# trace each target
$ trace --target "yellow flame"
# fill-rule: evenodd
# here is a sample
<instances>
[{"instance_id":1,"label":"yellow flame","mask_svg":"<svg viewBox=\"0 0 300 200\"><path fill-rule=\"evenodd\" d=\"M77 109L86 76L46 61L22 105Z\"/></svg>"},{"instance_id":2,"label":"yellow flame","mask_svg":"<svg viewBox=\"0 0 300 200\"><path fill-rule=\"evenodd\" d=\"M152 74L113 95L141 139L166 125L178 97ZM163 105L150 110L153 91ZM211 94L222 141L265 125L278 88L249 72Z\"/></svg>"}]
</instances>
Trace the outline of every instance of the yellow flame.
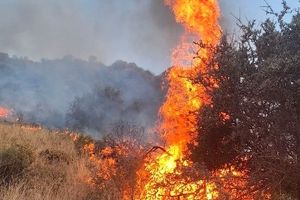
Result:
<instances>
[{"instance_id":1,"label":"yellow flame","mask_svg":"<svg viewBox=\"0 0 300 200\"><path fill-rule=\"evenodd\" d=\"M183 173L180 168L189 166L193 163L186 159L187 144L193 142L196 136L197 122L197 115L194 113L199 110L205 103L210 103L210 98L206 93L202 85L193 83L191 79L195 78L201 72L205 72L207 68L202 59L192 61L196 50L192 41L201 39L207 45L214 46L218 44L221 36L221 30L218 21L220 15L217 0L205 0L201 1L187 0L166 0L165 3L170 6L176 18L176 21L182 24L185 30L180 43L177 48L173 50L172 59L173 67L169 70L167 78L169 86L166 99L160 110L162 121L160 125L160 130L167 144L167 152L160 154L155 158L146 163L146 169L150 174L148 182L145 186L145 190L143 198L148 200L155 199L161 200L178 197L180 199L212 199L217 197L216 188L215 183L206 183L202 180L198 181L184 180L173 180L173 175L180 175ZM201 49L202 58L207 59L211 56L211 52L206 49Z\"/></svg>"}]
</instances>

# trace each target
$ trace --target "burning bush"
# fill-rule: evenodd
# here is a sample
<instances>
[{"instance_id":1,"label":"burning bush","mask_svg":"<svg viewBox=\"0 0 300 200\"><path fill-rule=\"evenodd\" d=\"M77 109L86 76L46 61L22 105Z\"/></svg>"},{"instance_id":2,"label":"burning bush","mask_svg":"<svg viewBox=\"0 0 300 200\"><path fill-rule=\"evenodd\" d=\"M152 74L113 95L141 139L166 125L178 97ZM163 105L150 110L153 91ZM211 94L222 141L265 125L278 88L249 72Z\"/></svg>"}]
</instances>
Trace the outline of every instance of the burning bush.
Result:
<instances>
[{"instance_id":1,"label":"burning bush","mask_svg":"<svg viewBox=\"0 0 300 200\"><path fill-rule=\"evenodd\" d=\"M137 175L136 173L143 163L143 159L146 153L145 150L147 145L143 140L144 134L144 129L138 126L123 122L115 124L110 134L109 134L102 139L85 145L82 150L89 155L90 164L89 163L93 176L87 181L92 185L99 190L103 199L122 199L126 198L131 199L135 199L138 194L140 189L137 185Z\"/></svg>"},{"instance_id":2,"label":"burning bush","mask_svg":"<svg viewBox=\"0 0 300 200\"><path fill-rule=\"evenodd\" d=\"M94 142L96 141L91 137L92 136L81 134L77 135L75 135L73 139L75 144L75 148L78 154L82 155L83 151L81 150L84 149L85 146Z\"/></svg>"}]
</instances>

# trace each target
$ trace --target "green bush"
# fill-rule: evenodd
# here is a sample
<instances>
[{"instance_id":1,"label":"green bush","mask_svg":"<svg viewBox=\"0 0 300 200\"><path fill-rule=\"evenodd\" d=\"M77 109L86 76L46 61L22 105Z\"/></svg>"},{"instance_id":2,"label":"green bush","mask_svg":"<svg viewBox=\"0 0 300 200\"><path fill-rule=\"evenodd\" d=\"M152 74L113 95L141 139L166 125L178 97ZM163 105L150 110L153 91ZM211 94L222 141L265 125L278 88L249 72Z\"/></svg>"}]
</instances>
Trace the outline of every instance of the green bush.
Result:
<instances>
[{"instance_id":1,"label":"green bush","mask_svg":"<svg viewBox=\"0 0 300 200\"><path fill-rule=\"evenodd\" d=\"M33 152L30 148L20 145L13 145L8 148L0 150L0 184L5 185L6 185L13 181L13 180L20 179L31 164L34 160Z\"/></svg>"}]
</instances>

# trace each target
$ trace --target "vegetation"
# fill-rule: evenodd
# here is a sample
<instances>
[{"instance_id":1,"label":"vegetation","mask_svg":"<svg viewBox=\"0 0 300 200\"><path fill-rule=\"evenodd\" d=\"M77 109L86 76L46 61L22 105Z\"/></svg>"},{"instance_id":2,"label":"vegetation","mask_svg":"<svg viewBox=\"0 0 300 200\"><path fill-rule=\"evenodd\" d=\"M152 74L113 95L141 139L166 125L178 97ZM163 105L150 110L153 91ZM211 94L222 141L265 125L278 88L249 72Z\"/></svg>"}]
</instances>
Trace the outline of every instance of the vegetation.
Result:
<instances>
[{"instance_id":1,"label":"vegetation","mask_svg":"<svg viewBox=\"0 0 300 200\"><path fill-rule=\"evenodd\" d=\"M207 63L210 67L210 72L206 74L201 74L196 81L205 85L212 98L213 106L207 105L200 111L198 126L199 135L197 139L199 146L191 147L193 152L192 156L193 160L204 165L213 171L227 164L232 164L242 169L247 169L249 179L248 192L268 192L272 195L272 199L300 199L300 193L300 62L300 12L294 12L291 22L284 20L287 13L292 12L285 2L283 2L283 11L277 14L267 5L267 13L275 16L275 20L269 19L257 26L255 21L250 21L247 25L239 24L242 32L240 40L233 42L224 37L220 45L215 51L215 57ZM213 87L214 82L218 82L218 87ZM215 69L217 64L219 68Z\"/></svg>"},{"instance_id":2,"label":"vegetation","mask_svg":"<svg viewBox=\"0 0 300 200\"><path fill-rule=\"evenodd\" d=\"M51 131L37 126L22 124L3 123L0 123L0 199L7 200L21 199L28 200L37 200L41 199L48 200L56 199L67 200L92 200L120 199L125 194L128 196L134 196L136 188L136 172L139 168L145 154L142 147L146 145L143 142L144 129L138 126L123 122L114 124L111 133L99 140L92 139L91 137L71 132L69 130Z\"/></svg>"},{"instance_id":3,"label":"vegetation","mask_svg":"<svg viewBox=\"0 0 300 200\"><path fill-rule=\"evenodd\" d=\"M257 26L254 20L240 26L242 33L238 41L229 41L225 35L218 47L212 50L216 54L206 63L210 72L198 76L194 81L205 86L213 104L204 106L199 112L197 146L191 145L191 158L199 168L188 168L184 171L192 182L195 174L200 174L209 180L212 173L231 165L247 174L247 186L239 188L249 195L261 200L268 193L272 199L300 199L300 34L300 12L292 12L283 0L283 12L277 13L267 6L267 13L275 16L275 20L269 19ZM53 131L35 126L5 123L0 123L0 199L7 200L19 199L30 200L42 199L46 200L59 199L63 200L120 199L125 195L134 200L138 187L138 170L144 159L154 149L164 149L158 146L148 146L144 142L144 129L124 122L111 125L109 122L117 121L122 118L130 119L129 115L154 124L154 119L148 119L148 115L153 117L161 100L161 92L154 92L157 87L154 83L156 79L151 79L152 75L145 75L154 84L151 90L155 96L153 101L146 96L142 99L136 98L127 102L122 98L121 91L113 87L107 86L96 88L91 93L76 99L72 104L67 117L69 126L76 130L84 130L88 129L101 132L109 126L113 127L111 133L97 141L88 136L74 134L67 130ZM287 13L292 13L292 20L288 22L284 20ZM147 110L147 116L139 115L141 110ZM195 173L195 169L202 173ZM100 107L95 106L102 102ZM129 90L127 86L123 90ZM135 72L128 77L134 76Z\"/></svg>"},{"instance_id":4,"label":"vegetation","mask_svg":"<svg viewBox=\"0 0 300 200\"><path fill-rule=\"evenodd\" d=\"M8 148L4 149L1 150L0 155L1 161L0 170L1 184L6 185L10 184L14 179L20 178L24 174L25 170L29 168L30 164L32 164L33 160L33 154L31 150L30 149L20 145L13 145Z\"/></svg>"},{"instance_id":5,"label":"vegetation","mask_svg":"<svg viewBox=\"0 0 300 200\"><path fill-rule=\"evenodd\" d=\"M53 199L84 199L93 192L93 188L86 184L84 180L89 176L89 170L86 164L88 159L83 155L77 153L74 143L69 135L62 132L58 133L43 129L34 128L28 125L12 124L1 123L0 128L0 199L6 200L21 199L35 200L42 199L48 200Z\"/></svg>"}]
</instances>

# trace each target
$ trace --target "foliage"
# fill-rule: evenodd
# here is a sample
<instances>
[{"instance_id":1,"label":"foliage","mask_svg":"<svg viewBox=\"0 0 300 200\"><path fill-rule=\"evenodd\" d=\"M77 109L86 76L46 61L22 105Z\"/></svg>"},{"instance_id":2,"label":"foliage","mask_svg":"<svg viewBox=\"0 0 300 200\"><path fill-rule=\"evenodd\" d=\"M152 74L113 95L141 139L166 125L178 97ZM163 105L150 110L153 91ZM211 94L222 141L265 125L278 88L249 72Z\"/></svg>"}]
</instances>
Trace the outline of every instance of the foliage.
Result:
<instances>
[{"instance_id":1,"label":"foliage","mask_svg":"<svg viewBox=\"0 0 300 200\"><path fill-rule=\"evenodd\" d=\"M201 74L196 81L206 86L212 98L213 105L207 105L199 112L199 136L197 140L199 146L192 148L193 153L192 157L194 161L202 163L212 170L229 163L248 170L250 179L248 188L256 188L252 191L270 191L273 199L280 198L285 195L295 199L300 197L300 164L298 160L300 156L300 53L300 12L294 13L291 22L284 21L284 15L290 11L285 2L283 12L277 14L267 6L268 13L274 14L276 20L268 19L257 27L255 21L250 21L247 25L241 24L242 34L239 41L231 42L224 38L219 47L215 50L216 54L209 62L210 70L209 74ZM215 89L208 77L214 77L218 84Z\"/></svg>"}]
</instances>

